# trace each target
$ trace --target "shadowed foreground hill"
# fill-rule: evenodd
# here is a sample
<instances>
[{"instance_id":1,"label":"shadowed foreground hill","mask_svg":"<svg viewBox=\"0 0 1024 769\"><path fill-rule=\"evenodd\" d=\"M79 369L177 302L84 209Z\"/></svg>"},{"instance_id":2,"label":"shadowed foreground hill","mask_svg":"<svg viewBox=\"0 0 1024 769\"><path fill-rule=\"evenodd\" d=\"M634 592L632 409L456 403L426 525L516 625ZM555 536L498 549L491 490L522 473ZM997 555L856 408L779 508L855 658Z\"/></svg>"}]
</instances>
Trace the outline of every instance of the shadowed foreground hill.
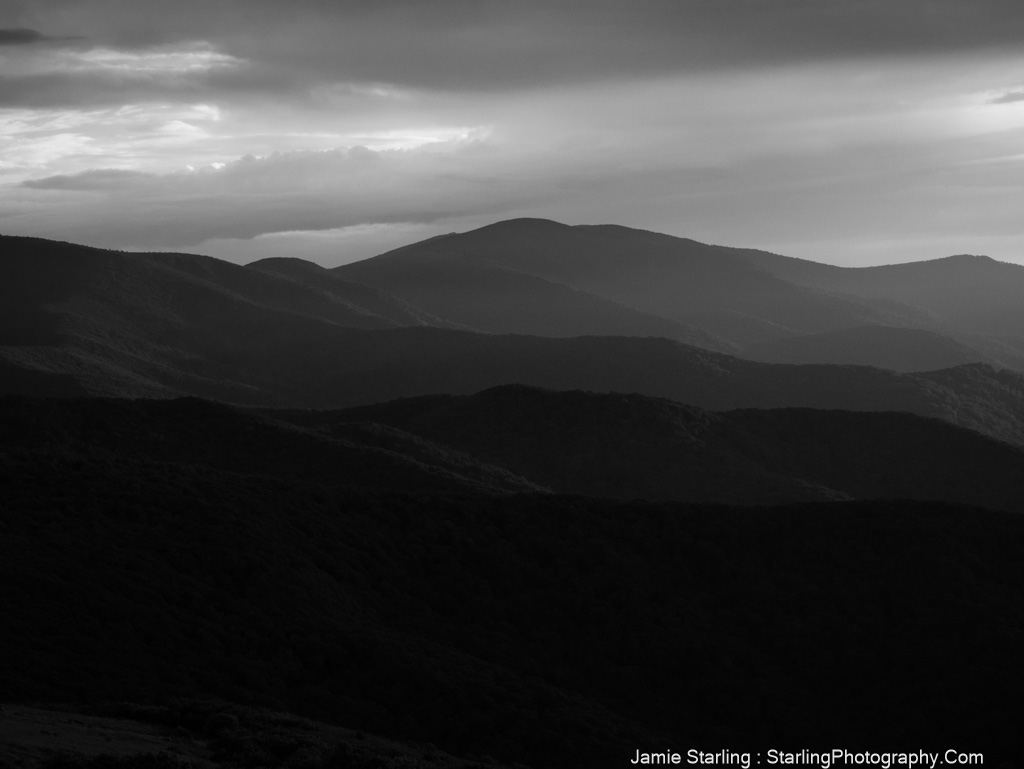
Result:
<instances>
[{"instance_id":1,"label":"shadowed foreground hill","mask_svg":"<svg viewBox=\"0 0 1024 769\"><path fill-rule=\"evenodd\" d=\"M344 433L350 422L379 422L411 432L512 471L560 493L737 504L775 504L816 499L873 498L931 499L1024 511L1024 450L939 421L898 412L872 413L802 409L707 411L666 400L634 395L557 392L508 385L470 396L431 396L334 412L305 412L294 415L296 423Z\"/></svg>"},{"instance_id":2,"label":"shadowed foreground hill","mask_svg":"<svg viewBox=\"0 0 1024 769\"><path fill-rule=\"evenodd\" d=\"M686 507L547 495L409 494L310 483L266 469L250 475L137 452L133 446L101 452L68 451L62 442L0 452L0 603L5 609L0 648L0 688L11 701L163 701L176 696L212 696L336 721L357 728L542 767L622 767L639 750L788 748L943 749L953 745L986 752L986 765L1020 754L1018 713L1010 704L1024 686L1024 517L1014 514L913 502L819 503L787 508Z\"/></svg>"},{"instance_id":3,"label":"shadowed foreground hill","mask_svg":"<svg viewBox=\"0 0 1024 769\"><path fill-rule=\"evenodd\" d=\"M430 743L405 743L343 726L314 721L291 714L208 699L182 699L163 705L128 703L53 704L45 707L9 706L0 711L0 765L45 769L230 769L257 765L270 769L290 769L299 763L307 769L406 769L429 766L433 769L530 769L518 763L512 766L477 755L470 758L451 756Z\"/></svg>"},{"instance_id":4,"label":"shadowed foreground hill","mask_svg":"<svg viewBox=\"0 0 1024 769\"><path fill-rule=\"evenodd\" d=\"M36 457L54 452L70 457L103 457L115 463L120 456L145 457L148 461L206 467L244 476L270 476L326 486L352 485L401 489L412 492L459 491L489 493L540 491L544 489L501 469L477 461L457 451L440 447L412 435L380 425L352 425L329 436L269 420L216 403L194 399L159 401L132 401L99 399L39 400L17 397L0 397L0 449Z\"/></svg>"}]
</instances>

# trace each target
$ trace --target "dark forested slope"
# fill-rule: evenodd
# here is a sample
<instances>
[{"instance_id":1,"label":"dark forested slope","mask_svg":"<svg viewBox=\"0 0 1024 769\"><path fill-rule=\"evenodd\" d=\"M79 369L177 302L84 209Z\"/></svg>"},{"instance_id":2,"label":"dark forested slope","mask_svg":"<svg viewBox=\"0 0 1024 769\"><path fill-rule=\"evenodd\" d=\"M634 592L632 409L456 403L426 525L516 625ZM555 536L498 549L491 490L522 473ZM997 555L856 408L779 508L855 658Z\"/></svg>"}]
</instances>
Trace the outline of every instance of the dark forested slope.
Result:
<instances>
[{"instance_id":1,"label":"dark forested slope","mask_svg":"<svg viewBox=\"0 0 1024 769\"><path fill-rule=\"evenodd\" d=\"M97 399L37 400L19 397L0 397L0 449L22 456L60 455L78 460L103 458L112 463L125 456L156 462L210 468L243 476L272 476L316 485L385 487L413 492L460 491L490 493L538 491L542 488L501 469L479 462L456 450L440 447L413 435L379 425L351 425L328 436L199 399L136 401Z\"/></svg>"},{"instance_id":2,"label":"dark forested slope","mask_svg":"<svg viewBox=\"0 0 1024 769\"><path fill-rule=\"evenodd\" d=\"M897 412L871 413L802 409L707 411L666 400L633 395L551 391L508 385L470 396L430 396L334 412L300 412L291 418L308 427L320 426L327 434L348 428L349 422L378 422L392 425L496 464L561 493L741 504L774 504L804 500L855 498L902 498L942 500L1024 511L1024 450L939 421Z\"/></svg>"},{"instance_id":3,"label":"dark forested slope","mask_svg":"<svg viewBox=\"0 0 1024 769\"><path fill-rule=\"evenodd\" d=\"M835 503L749 509L620 503L547 495L412 494L344 488L136 455L75 453L56 447L0 452L0 601L5 609L0 644L0 688L11 701L166 701L169 697L208 695L334 720L359 728L538 766L623 766L638 750L787 748L944 749L952 744L986 752L986 764L1018 755L1019 722L1012 704L1022 685L1024 519L1015 514L910 502Z\"/></svg>"}]
</instances>

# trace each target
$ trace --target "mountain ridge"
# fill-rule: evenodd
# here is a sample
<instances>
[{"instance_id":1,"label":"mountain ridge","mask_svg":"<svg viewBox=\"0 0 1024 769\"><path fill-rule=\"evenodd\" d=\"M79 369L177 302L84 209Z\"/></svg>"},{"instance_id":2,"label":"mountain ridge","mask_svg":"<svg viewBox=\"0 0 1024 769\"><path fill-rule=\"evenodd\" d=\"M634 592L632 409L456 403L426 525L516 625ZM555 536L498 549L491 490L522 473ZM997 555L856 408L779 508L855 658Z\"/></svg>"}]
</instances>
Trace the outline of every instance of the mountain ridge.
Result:
<instances>
[{"instance_id":1,"label":"mountain ridge","mask_svg":"<svg viewBox=\"0 0 1024 769\"><path fill-rule=\"evenodd\" d=\"M333 269L421 304L446 303L447 295L433 293L446 286L465 289L463 271L508 268L621 303L631 308L695 327L740 348L750 339L728 335L727 330L698 317L698 313L724 309L749 312L753 306L762 319L779 324L790 334L826 323L834 328L870 321L878 322L900 317L903 324L916 322L913 308L877 304L859 297L837 296L824 297L749 266L741 250L703 244L692 240L613 225L573 227L548 220L517 219L405 247L372 258Z\"/></svg>"},{"instance_id":2,"label":"mountain ridge","mask_svg":"<svg viewBox=\"0 0 1024 769\"><path fill-rule=\"evenodd\" d=\"M553 337L471 332L379 289L340 279L333 270L310 269L298 262L261 262L245 267L193 255L125 254L33 239L0 240L0 359L2 392L143 397L195 396L254 406L337 408L438 392L467 394L500 384L517 383L560 389L629 392L664 397L711 409L799 406L861 410L897 410L939 417L1012 443L1024 443L1024 387L1020 375L990 367L960 366L947 371L898 374L878 369L811 364L795 367L751 362L665 338L614 336ZM380 301L395 317L355 299ZM551 223L557 233L576 229ZM516 226L532 232L531 221ZM280 276L282 269L303 279ZM617 261L613 248L605 259Z\"/></svg>"},{"instance_id":3,"label":"mountain ridge","mask_svg":"<svg viewBox=\"0 0 1024 769\"><path fill-rule=\"evenodd\" d=\"M560 493L731 504L780 504L814 500L907 498L971 504L1024 512L1024 449L983 437L967 429L911 414L784 408L768 410L740 409L712 412L666 399L631 394L549 390L518 385L505 385L468 396L437 395L389 402L340 411L306 413L295 417L304 426L318 425L328 433L349 422L381 422L468 453Z\"/></svg>"}]
</instances>

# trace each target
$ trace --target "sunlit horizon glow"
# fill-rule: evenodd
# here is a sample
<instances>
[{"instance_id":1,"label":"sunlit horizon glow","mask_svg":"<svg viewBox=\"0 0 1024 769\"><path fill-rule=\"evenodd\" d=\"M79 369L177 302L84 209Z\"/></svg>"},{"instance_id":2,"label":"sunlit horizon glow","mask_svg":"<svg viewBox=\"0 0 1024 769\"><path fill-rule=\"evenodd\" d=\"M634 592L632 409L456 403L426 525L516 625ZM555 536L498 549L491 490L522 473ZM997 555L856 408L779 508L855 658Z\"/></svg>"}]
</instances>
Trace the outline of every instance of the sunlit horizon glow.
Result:
<instances>
[{"instance_id":1,"label":"sunlit horizon glow","mask_svg":"<svg viewBox=\"0 0 1024 769\"><path fill-rule=\"evenodd\" d=\"M938 43L953 32L941 26L883 42L808 11L790 10L761 19L787 43L762 49L753 6L744 3L750 23L698 3L643 2L634 15L606 0L587 18L526 3L516 15L483 1L473 15L455 3L436 18L401 0L357 13L297 0L291 13L257 1L264 21L234 24L229 0L210 3L206 25L152 3L136 3L129 14L111 0L88 0L72 6L53 0L37 0L0 12L0 28L39 30L30 43L0 46L0 233L50 237L116 248L192 250L242 262L270 255L299 255L328 266L363 258L418 239L520 216L539 216L571 224L616 223L732 246L753 247L846 266L877 264L973 253L1024 263L1024 229L1018 213L1024 179L1024 58L1013 45L1013 6L982 0L1011 13L1009 26L974 24L969 43L947 51ZM912 24L915 0L894 11L870 5L852 21ZM835 51L809 44L797 32L803 23L807 33L834 37ZM949 25L968 12L951 3ZM672 35L693 35L687 47Z\"/></svg>"}]
</instances>

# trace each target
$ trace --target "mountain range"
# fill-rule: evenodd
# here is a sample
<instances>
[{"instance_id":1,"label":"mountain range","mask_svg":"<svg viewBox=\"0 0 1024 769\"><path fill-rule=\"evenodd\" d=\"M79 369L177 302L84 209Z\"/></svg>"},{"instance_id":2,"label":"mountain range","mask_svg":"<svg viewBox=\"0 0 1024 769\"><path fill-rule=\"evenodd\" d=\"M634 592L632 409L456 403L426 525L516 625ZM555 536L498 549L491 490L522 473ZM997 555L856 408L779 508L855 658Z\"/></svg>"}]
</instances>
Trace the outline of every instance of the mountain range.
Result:
<instances>
[{"instance_id":1,"label":"mountain range","mask_svg":"<svg viewBox=\"0 0 1024 769\"><path fill-rule=\"evenodd\" d=\"M1024 449L936 420L903 413L792 409L709 411L650 396L554 391L509 384L468 396L434 395L334 411L242 409L193 398L166 400L0 398L0 451L34 461L49 456L101 459L115 465L144 461L335 488L391 489L412 493L510 494L540 493L751 506L834 500L906 499L929 500L1024 512Z\"/></svg>"},{"instance_id":2,"label":"mountain range","mask_svg":"<svg viewBox=\"0 0 1024 769\"><path fill-rule=\"evenodd\" d=\"M1017 300L1024 288L1024 268L981 257L958 257L879 268L840 268L754 250L711 246L687 239L611 225L572 227L545 220L522 219L502 222L466 233L438 237L334 270L471 325L492 332L538 333L516 327L522 311L520 302L532 302L533 313L543 316L549 306L525 287L546 282L610 300L634 310L666 318L716 339L702 345L692 330L688 336L659 334L740 355L751 345L863 326L928 330L977 349L975 361L990 357L1003 366L1022 368L1024 317ZM543 335L567 335L553 323ZM483 296L490 301L481 307L467 298ZM927 362L928 368L943 368L942 358ZM814 360L818 362L860 363L864 360ZM885 354L886 339L877 339L879 354ZM464 296L466 304L452 301L453 297ZM577 333L609 333L595 329Z\"/></svg>"},{"instance_id":3,"label":"mountain range","mask_svg":"<svg viewBox=\"0 0 1024 769\"><path fill-rule=\"evenodd\" d=\"M435 765L439 744L455 767L622 766L639 750L678 745L900 749L949 742L1019 757L1018 713L1003 705L1021 688L1024 590L1020 569L1024 499L1024 267L966 255L904 265L850 269L610 225L570 226L540 219L519 219L435 238L333 269L283 255L242 266L195 254L121 252L33 238L0 236L0 652L0 689L17 702L73 702L161 719L183 741L202 732L212 745L203 766L329 769ZM392 754L285 735L271 724L299 724L283 710L316 718L406 741ZM47 769L109 769L109 761L57 756ZM118 769L174 769L172 758L156 756L116 764Z\"/></svg>"},{"instance_id":4,"label":"mountain range","mask_svg":"<svg viewBox=\"0 0 1024 769\"><path fill-rule=\"evenodd\" d=\"M1024 450L963 429L910 414L801 409L706 411L668 400L631 395L549 391L520 386L504 386L469 396L428 396L333 412L299 412L296 418L302 425L344 435L353 423L386 424L502 467L561 494L582 494L626 499L670 499L688 502L763 505L838 499L931 499L1024 512Z\"/></svg>"},{"instance_id":5,"label":"mountain range","mask_svg":"<svg viewBox=\"0 0 1024 769\"><path fill-rule=\"evenodd\" d=\"M442 237L331 271L294 258L262 260L244 267L197 255L121 253L27 238L1 238L0 392L131 397L195 396L254 406L337 408L442 392L464 395L511 382L561 390L636 392L712 409L803 407L865 411L905 411L949 421L1013 443L1024 444L1024 378L1016 371L951 336L930 329L862 324L868 320L939 326L970 316L1009 319L1002 335L986 337L989 348L1010 345L1015 334L1010 310L970 294L940 319L941 296L922 310L888 297L867 299L789 283L767 271L793 267L782 257L715 247L618 227L572 227L538 220L515 220L461 235ZM739 337L708 336L721 326L685 326L711 313L777 329L773 340L749 345L749 355L775 366L719 352L739 345ZM1000 285L1010 287L1024 269L987 260L955 259L922 264L917 271L939 270L955 288L961 281L949 270L996 271ZM859 272L832 268L825 275Z\"/></svg>"}]
</instances>

